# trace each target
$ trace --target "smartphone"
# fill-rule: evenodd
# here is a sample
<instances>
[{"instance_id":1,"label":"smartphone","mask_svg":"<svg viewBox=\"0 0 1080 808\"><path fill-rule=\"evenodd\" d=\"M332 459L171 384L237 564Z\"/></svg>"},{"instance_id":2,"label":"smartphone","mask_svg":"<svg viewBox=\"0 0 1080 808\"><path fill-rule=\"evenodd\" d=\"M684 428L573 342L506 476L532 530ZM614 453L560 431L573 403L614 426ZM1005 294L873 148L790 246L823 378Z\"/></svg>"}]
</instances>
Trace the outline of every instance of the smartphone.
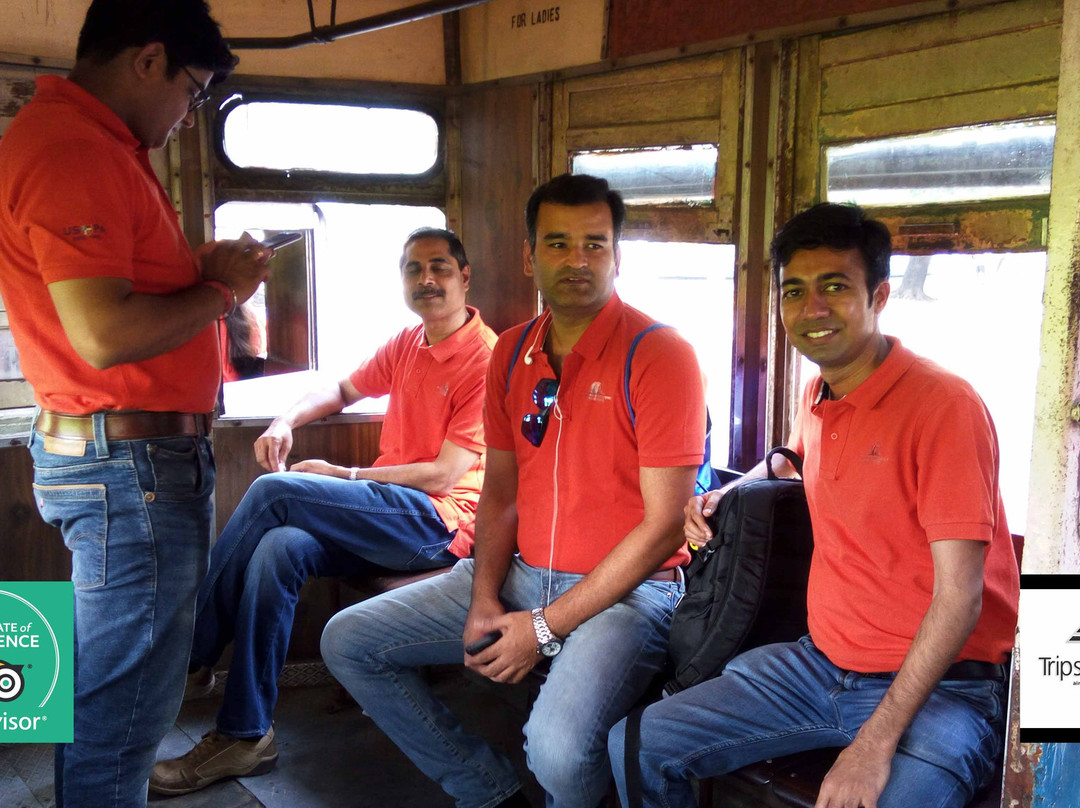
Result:
<instances>
[{"instance_id":1,"label":"smartphone","mask_svg":"<svg viewBox=\"0 0 1080 808\"><path fill-rule=\"evenodd\" d=\"M274 250L303 239L304 234L300 232L284 232L269 236L260 242L265 247Z\"/></svg>"},{"instance_id":2,"label":"smartphone","mask_svg":"<svg viewBox=\"0 0 1080 808\"><path fill-rule=\"evenodd\" d=\"M490 646L502 636L501 631L495 630L487 633L475 641L465 647L465 653L471 656L475 655L479 653Z\"/></svg>"}]
</instances>

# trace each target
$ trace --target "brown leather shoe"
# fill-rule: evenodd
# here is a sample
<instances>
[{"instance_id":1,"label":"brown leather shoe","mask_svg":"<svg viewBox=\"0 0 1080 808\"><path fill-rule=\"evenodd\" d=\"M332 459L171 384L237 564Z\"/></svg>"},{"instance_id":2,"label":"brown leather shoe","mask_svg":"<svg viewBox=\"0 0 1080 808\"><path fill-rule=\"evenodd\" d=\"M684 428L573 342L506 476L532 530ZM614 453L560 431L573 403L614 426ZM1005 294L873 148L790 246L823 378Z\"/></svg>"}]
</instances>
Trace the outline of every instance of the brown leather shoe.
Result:
<instances>
[{"instance_id":1,"label":"brown leather shoe","mask_svg":"<svg viewBox=\"0 0 1080 808\"><path fill-rule=\"evenodd\" d=\"M208 667L202 667L192 673L188 674L183 698L184 702L204 698L210 695L216 683L216 678L213 670Z\"/></svg>"},{"instance_id":2,"label":"brown leather shoe","mask_svg":"<svg viewBox=\"0 0 1080 808\"><path fill-rule=\"evenodd\" d=\"M176 795L185 794L205 787L224 778L262 775L272 771L278 756L274 736L274 731L272 727L267 734L257 739L239 739L224 735L214 730L209 731L195 747L182 757L156 763L149 781L149 791L164 795Z\"/></svg>"}]
</instances>

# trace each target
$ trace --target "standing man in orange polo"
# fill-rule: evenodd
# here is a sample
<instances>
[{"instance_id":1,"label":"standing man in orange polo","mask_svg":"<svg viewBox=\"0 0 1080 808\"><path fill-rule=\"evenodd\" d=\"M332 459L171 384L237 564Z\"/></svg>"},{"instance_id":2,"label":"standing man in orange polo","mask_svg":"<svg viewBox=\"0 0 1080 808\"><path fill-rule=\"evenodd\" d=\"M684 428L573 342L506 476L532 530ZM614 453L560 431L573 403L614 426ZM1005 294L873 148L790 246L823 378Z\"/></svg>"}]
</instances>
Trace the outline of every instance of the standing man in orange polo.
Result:
<instances>
[{"instance_id":1,"label":"standing man in orange polo","mask_svg":"<svg viewBox=\"0 0 1080 808\"><path fill-rule=\"evenodd\" d=\"M236 62L203 0L94 0L87 13L69 78L39 77L36 95L16 117L0 142L0 286L24 373L41 409L29 442L35 465L34 496L44 519L60 528L72 555L75 608L74 743L56 746L57 806L142 806L157 744L175 720L183 691L196 590L206 568L214 471L207 431L220 379L216 321L256 291L271 253L251 241L213 243L192 255L167 197L150 167L147 150L161 147L180 126L192 127L196 108L207 99L206 85L227 75Z\"/></svg>"},{"instance_id":2,"label":"standing man in orange polo","mask_svg":"<svg viewBox=\"0 0 1080 808\"><path fill-rule=\"evenodd\" d=\"M664 662L670 615L684 588L677 567L687 556L681 530L683 501L690 495L703 454L706 421L702 379L692 347L676 333L621 302L613 287L619 266L618 240L625 213L622 199L603 179L563 174L536 189L526 205L525 269L548 305L542 316L499 337L487 378L484 418L489 464L478 509L475 560L463 559L449 573L361 603L334 616L323 633L322 650L326 664L386 734L461 806L525 805L512 765L480 738L465 731L418 675L417 666L460 662L494 681L514 683L543 661L548 672L526 726L528 765L548 795L548 806L596 806L609 784L606 732L634 704ZM462 648L483 638L491 645L470 655Z\"/></svg>"},{"instance_id":3,"label":"standing man in orange polo","mask_svg":"<svg viewBox=\"0 0 1080 808\"><path fill-rule=\"evenodd\" d=\"M375 566L412 572L449 566L471 553L476 509L484 474L485 450L482 416L485 378L496 336L466 300L471 270L461 241L449 230L421 228L408 236L399 262L405 302L423 321L400 332L348 377L310 391L272 423L254 445L258 462L272 473L256 478L214 545L208 574L199 592L191 667L192 690L212 687L214 665L230 641L234 643L227 684L215 729L183 757L158 763L149 782L152 792L173 795L190 792L229 776L249 776L269 772L277 759L273 714L300 587L308 577L362 574ZM339 411L361 398L390 395L380 439L380 455L371 468L337 466L320 459L303 460L284 471L295 428Z\"/></svg>"}]
</instances>

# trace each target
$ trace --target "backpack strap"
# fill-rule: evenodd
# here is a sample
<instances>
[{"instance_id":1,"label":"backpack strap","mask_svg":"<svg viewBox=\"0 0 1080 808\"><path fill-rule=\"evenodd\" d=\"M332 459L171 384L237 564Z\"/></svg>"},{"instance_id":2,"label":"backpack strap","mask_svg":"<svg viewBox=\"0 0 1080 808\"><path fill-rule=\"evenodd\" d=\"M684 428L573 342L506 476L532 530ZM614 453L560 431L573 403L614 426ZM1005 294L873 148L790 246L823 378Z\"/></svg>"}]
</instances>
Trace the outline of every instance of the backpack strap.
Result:
<instances>
[{"instance_id":1,"label":"backpack strap","mask_svg":"<svg viewBox=\"0 0 1080 808\"><path fill-rule=\"evenodd\" d=\"M640 723L645 706L639 706L631 710L627 716L625 728L624 749L624 767L627 797L627 808L643 808L643 798L641 786L640 752L641 742Z\"/></svg>"},{"instance_id":2,"label":"backpack strap","mask_svg":"<svg viewBox=\"0 0 1080 808\"><path fill-rule=\"evenodd\" d=\"M772 459L774 455L779 454L786 458L798 474L801 479L803 475L803 463L802 458L793 451L784 446L776 446L767 453L765 461L767 471L768 479L773 480L778 479L772 467Z\"/></svg>"},{"instance_id":3,"label":"backpack strap","mask_svg":"<svg viewBox=\"0 0 1080 808\"><path fill-rule=\"evenodd\" d=\"M641 340L649 333L657 329L671 327L662 323L654 323L644 329L636 335L632 341L627 353L624 369L624 396L626 405L630 416L631 424L636 426L636 415L633 407L631 403L630 391L631 365L634 354Z\"/></svg>"},{"instance_id":4,"label":"backpack strap","mask_svg":"<svg viewBox=\"0 0 1080 808\"><path fill-rule=\"evenodd\" d=\"M529 321L518 340L515 346L507 373L505 394L509 395L510 387L510 381L512 373L525 342L534 326L540 318L539 316Z\"/></svg>"}]
</instances>

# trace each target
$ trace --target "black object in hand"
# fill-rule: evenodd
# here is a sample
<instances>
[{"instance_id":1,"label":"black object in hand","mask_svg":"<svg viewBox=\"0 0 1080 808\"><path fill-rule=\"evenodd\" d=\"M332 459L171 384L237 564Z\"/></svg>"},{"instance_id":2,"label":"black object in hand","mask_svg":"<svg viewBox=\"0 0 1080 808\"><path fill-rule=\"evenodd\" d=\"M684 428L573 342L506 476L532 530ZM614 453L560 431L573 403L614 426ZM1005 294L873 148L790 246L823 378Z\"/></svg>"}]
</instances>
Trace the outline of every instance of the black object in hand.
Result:
<instances>
[{"instance_id":1,"label":"black object in hand","mask_svg":"<svg viewBox=\"0 0 1080 808\"><path fill-rule=\"evenodd\" d=\"M465 647L465 653L471 656L475 655L479 653L490 646L502 636L501 630L494 630L485 634L481 637Z\"/></svg>"}]
</instances>

